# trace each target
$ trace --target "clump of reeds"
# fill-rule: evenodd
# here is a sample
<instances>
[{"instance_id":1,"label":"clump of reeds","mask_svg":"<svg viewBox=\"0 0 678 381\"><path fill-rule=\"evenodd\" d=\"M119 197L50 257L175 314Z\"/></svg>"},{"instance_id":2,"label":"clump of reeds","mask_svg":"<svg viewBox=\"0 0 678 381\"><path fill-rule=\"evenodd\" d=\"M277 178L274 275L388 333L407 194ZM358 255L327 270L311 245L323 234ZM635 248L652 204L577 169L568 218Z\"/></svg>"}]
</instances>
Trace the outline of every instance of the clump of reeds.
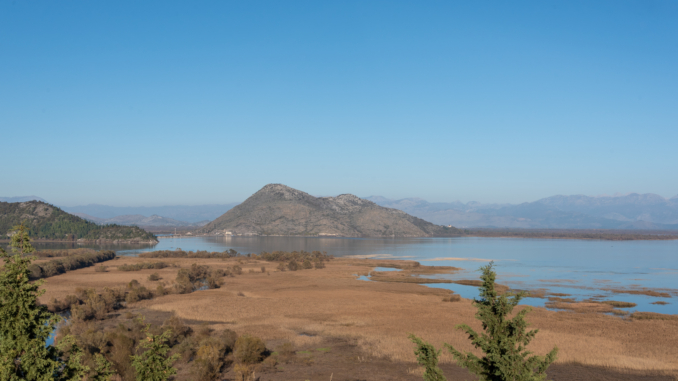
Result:
<instances>
[{"instance_id":1,"label":"clump of reeds","mask_svg":"<svg viewBox=\"0 0 678 381\"><path fill-rule=\"evenodd\" d=\"M636 303L619 301L602 301L603 304L607 304L618 308L631 308L636 306L637 305Z\"/></svg>"},{"instance_id":2,"label":"clump of reeds","mask_svg":"<svg viewBox=\"0 0 678 381\"><path fill-rule=\"evenodd\" d=\"M140 253L139 258L204 258L202 259L218 258L225 259L240 256L238 252L232 249L222 252L192 251L184 251L180 249L175 250L163 250Z\"/></svg>"},{"instance_id":3,"label":"clump of reeds","mask_svg":"<svg viewBox=\"0 0 678 381\"><path fill-rule=\"evenodd\" d=\"M672 315L650 312L635 312L630 315L631 319L640 320L678 320L678 315Z\"/></svg>"}]
</instances>

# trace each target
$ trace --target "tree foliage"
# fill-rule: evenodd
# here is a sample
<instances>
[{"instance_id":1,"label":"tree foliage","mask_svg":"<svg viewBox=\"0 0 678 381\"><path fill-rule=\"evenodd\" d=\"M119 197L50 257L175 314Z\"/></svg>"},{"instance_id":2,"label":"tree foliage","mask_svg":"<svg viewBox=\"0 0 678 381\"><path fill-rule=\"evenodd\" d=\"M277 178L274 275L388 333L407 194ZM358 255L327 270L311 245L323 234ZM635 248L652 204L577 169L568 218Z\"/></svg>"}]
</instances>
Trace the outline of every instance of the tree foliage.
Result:
<instances>
[{"instance_id":1,"label":"tree foliage","mask_svg":"<svg viewBox=\"0 0 678 381\"><path fill-rule=\"evenodd\" d=\"M171 336L171 330L166 330L160 335L153 335L150 331L150 323L145 330L147 338L138 344L137 351L144 351L139 355L132 356L132 365L136 371L136 377L137 381L164 381L169 379L172 375L176 374L177 370L171 366L180 355L167 356L170 349L168 341Z\"/></svg>"},{"instance_id":2,"label":"tree foliage","mask_svg":"<svg viewBox=\"0 0 678 381\"><path fill-rule=\"evenodd\" d=\"M424 367L425 370L422 378L426 381L446 381L442 371L438 366L438 357L442 351L436 350L434 346L411 334L409 337L417 346L414 352L417 357L417 361L420 366Z\"/></svg>"},{"instance_id":3,"label":"tree foliage","mask_svg":"<svg viewBox=\"0 0 678 381\"><path fill-rule=\"evenodd\" d=\"M46 342L59 320L58 316L48 311L46 306L39 305L37 299L45 291L40 289L41 281L31 282L29 278L31 272L29 268L34 257L27 256L34 251L30 243L28 228L22 224L13 228L15 232L11 240L12 253L8 253L0 247L0 254L5 264L0 276L0 381L27 380L65 380L72 381L79 380L86 371L80 364L80 350L75 346L72 351L73 355L67 363L60 360L60 350ZM75 345L67 339L63 345Z\"/></svg>"},{"instance_id":4,"label":"tree foliage","mask_svg":"<svg viewBox=\"0 0 678 381\"><path fill-rule=\"evenodd\" d=\"M476 317L481 321L484 332L478 334L465 323L456 327L467 333L474 346L482 350L485 355L481 358L470 352L464 353L458 351L448 344L445 345L460 365L478 375L481 381L536 381L545 379L548 366L556 359L557 347L545 356L531 356L531 352L527 351L526 347L536 335L538 330L527 331L527 323L524 318L531 308L526 308L517 313L513 318L508 318L525 293L499 295L495 287L496 274L493 270L493 262L481 268L483 284L480 288L480 298L473 301L478 310Z\"/></svg>"},{"instance_id":5,"label":"tree foliage","mask_svg":"<svg viewBox=\"0 0 678 381\"><path fill-rule=\"evenodd\" d=\"M57 315L50 313L45 306L38 305L37 299L45 290L39 290L40 282L29 282L31 257L26 256L34 251L30 241L27 228L23 224L14 228L16 232L11 239L12 254L0 249L0 253L5 263L4 268L0 275L0 380L52 380L60 367L57 348L45 345L46 341L54 329L59 319Z\"/></svg>"}]
</instances>

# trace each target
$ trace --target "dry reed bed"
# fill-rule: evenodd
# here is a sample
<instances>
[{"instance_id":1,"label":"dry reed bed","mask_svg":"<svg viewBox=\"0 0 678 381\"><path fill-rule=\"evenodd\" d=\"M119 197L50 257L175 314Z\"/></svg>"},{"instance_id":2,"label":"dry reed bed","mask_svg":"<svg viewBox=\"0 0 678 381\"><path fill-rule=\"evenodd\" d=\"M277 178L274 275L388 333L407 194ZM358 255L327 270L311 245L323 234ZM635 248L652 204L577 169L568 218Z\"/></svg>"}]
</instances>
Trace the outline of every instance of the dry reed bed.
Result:
<instances>
[{"instance_id":1,"label":"dry reed bed","mask_svg":"<svg viewBox=\"0 0 678 381\"><path fill-rule=\"evenodd\" d=\"M267 340L287 339L299 346L318 343L325 337L345 337L354 340L369 354L398 361L414 362L413 346L407 339L407 333L414 333L439 347L446 342L462 350L472 350L467 337L453 326L466 322L479 331L480 326L474 316L475 310L469 300L452 303L442 301L450 291L405 283L366 282L357 280L355 274L366 274L372 268L356 267L355 260L334 259L325 269L280 272L274 271L275 263L247 260L242 265L243 275L227 279L223 288L182 295L170 295L137 303L138 307L161 311L174 311L185 319L208 321L216 328L228 328L261 336ZM528 321L541 331L529 348L538 354L544 354L556 344L560 349L558 362L600 366L623 370L654 371L678 375L678 320L633 320L593 313L553 312L537 307L528 317ZM46 283L47 293L43 298L62 297L79 287L119 286L135 278L148 287L147 275L156 271L166 280L175 279L177 268L123 272L113 269L106 273L95 273L92 267L49 278ZM162 260L187 268L192 262L222 268L238 263L237 259L221 260L197 259L167 259ZM120 258L108 263L113 266L123 263L133 264L141 260L134 258ZM270 275L260 272L260 266L266 266ZM450 355L444 354L441 361L451 362Z\"/></svg>"}]
</instances>

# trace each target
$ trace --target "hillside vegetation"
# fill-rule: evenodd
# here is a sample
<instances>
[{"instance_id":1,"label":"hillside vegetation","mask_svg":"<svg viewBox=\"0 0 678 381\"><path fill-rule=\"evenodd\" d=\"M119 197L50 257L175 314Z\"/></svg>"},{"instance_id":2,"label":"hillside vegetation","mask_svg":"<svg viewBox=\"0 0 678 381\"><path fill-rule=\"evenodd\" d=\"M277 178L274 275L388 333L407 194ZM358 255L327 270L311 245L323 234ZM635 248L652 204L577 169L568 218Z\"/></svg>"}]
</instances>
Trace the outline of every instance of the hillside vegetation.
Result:
<instances>
[{"instance_id":1,"label":"hillside vegetation","mask_svg":"<svg viewBox=\"0 0 678 381\"><path fill-rule=\"evenodd\" d=\"M156 241L156 236L140 228L133 226L105 225L101 226L65 212L57 207L40 201L27 201L29 202L13 203L0 202L0 237L5 238L10 235L13 227L23 222L29 230L29 234L36 239L59 240L75 240L79 239L90 240L125 240Z\"/></svg>"},{"instance_id":2,"label":"hillside vegetation","mask_svg":"<svg viewBox=\"0 0 678 381\"><path fill-rule=\"evenodd\" d=\"M332 236L361 237L431 237L458 236L462 234L458 229L436 225L398 210L382 207L372 202L347 193L336 197L316 197L281 184L268 184L241 204L236 206L217 219L198 230L199 233L218 234L271 235Z\"/></svg>"}]
</instances>

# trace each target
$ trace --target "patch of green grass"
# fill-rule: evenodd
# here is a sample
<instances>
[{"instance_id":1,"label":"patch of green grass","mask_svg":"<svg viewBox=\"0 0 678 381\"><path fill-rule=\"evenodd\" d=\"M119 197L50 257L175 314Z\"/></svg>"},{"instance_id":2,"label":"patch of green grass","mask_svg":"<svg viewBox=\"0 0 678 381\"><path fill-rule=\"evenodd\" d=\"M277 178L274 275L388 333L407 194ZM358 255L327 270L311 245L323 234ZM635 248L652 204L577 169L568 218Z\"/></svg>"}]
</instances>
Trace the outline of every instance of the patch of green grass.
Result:
<instances>
[{"instance_id":1,"label":"patch of green grass","mask_svg":"<svg viewBox=\"0 0 678 381\"><path fill-rule=\"evenodd\" d=\"M295 353L300 354L309 354L309 355L313 353L310 351L298 351Z\"/></svg>"},{"instance_id":2,"label":"patch of green grass","mask_svg":"<svg viewBox=\"0 0 678 381\"><path fill-rule=\"evenodd\" d=\"M328 352L332 350L329 348L319 348L315 350L317 351L324 352Z\"/></svg>"}]
</instances>

